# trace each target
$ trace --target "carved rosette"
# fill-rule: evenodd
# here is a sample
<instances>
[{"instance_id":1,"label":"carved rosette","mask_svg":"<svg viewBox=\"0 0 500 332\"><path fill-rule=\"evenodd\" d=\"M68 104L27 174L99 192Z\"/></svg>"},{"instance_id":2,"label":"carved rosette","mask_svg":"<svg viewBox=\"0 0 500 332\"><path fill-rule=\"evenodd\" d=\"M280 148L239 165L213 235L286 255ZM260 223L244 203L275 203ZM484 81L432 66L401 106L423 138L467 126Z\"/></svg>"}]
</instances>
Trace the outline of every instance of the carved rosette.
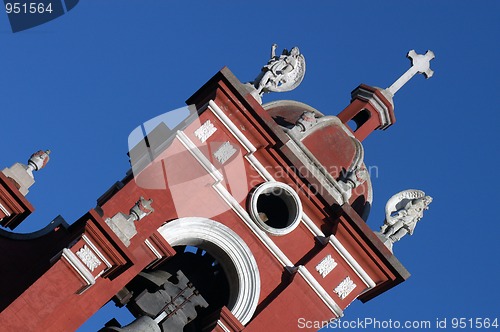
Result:
<instances>
[{"instance_id":1,"label":"carved rosette","mask_svg":"<svg viewBox=\"0 0 500 332\"><path fill-rule=\"evenodd\" d=\"M214 156L219 162L219 163L223 164L233 156L237 151L235 147L228 141L221 145L215 153L214 152Z\"/></svg>"},{"instance_id":2,"label":"carved rosette","mask_svg":"<svg viewBox=\"0 0 500 332\"><path fill-rule=\"evenodd\" d=\"M351 280L349 276L348 275L334 290L334 292L338 295L340 299L344 299L355 289L357 285Z\"/></svg>"},{"instance_id":3,"label":"carved rosette","mask_svg":"<svg viewBox=\"0 0 500 332\"><path fill-rule=\"evenodd\" d=\"M98 259L98 258L87 245L84 245L81 249L76 252L76 254L89 270L92 272L99 266L103 263Z\"/></svg>"},{"instance_id":4,"label":"carved rosette","mask_svg":"<svg viewBox=\"0 0 500 332\"><path fill-rule=\"evenodd\" d=\"M200 126L194 133L197 138L199 139L202 144L218 130L210 120L208 120Z\"/></svg>"},{"instance_id":5,"label":"carved rosette","mask_svg":"<svg viewBox=\"0 0 500 332\"><path fill-rule=\"evenodd\" d=\"M337 262L333 259L331 255L327 255L324 259L322 259L318 265L316 267L316 271L318 271L320 275L324 278L337 266Z\"/></svg>"}]
</instances>

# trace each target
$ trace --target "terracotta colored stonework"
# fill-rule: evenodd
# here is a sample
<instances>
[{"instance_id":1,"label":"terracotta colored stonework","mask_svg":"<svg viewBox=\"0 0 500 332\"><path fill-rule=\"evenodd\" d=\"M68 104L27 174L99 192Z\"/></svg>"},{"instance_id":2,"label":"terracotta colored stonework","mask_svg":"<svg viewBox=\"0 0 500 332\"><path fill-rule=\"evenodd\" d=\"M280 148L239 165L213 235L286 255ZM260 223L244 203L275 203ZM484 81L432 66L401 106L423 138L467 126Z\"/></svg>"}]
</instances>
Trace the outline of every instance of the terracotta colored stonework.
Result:
<instances>
[{"instance_id":1,"label":"terracotta colored stonework","mask_svg":"<svg viewBox=\"0 0 500 332\"><path fill-rule=\"evenodd\" d=\"M152 271L170 262L177 254L175 248L181 245L198 246L219 260L228 274L229 282L243 277L237 273L255 264L248 281L257 294L239 294L238 285L229 286L229 303L205 318L207 327L220 331L295 331L299 318L323 321L342 316L342 311L355 299L367 301L407 279L410 275L365 223L371 202L371 181L362 178L349 195L341 190L342 172L358 162L361 168L364 164L359 160L360 142L376 129L385 129L395 121L392 103L376 88L362 85L354 92L351 104L336 117L326 116L304 104L280 102L261 106L228 69L224 68L189 99L186 104L196 106L196 114L174 130L160 126L151 132L141 149L141 143L129 153L133 161L146 160L99 198L97 207L69 226L59 217L42 232L24 237L1 230L0 250L11 254L0 256L0 263L4 270L0 277L3 288L0 298L0 325L4 331L38 330L43 331L70 331L76 329L129 284L142 271ZM289 229L278 235L267 231L253 218L250 209L254 191L260 184L281 182L296 193L279 196L290 219ZM131 208L141 197L153 200L154 212L133 224L136 230L128 247L105 221L120 213L128 215ZM20 219L32 211L32 207L0 173L0 203ZM195 234L203 231L203 221L218 229L201 242L182 233L183 229L174 227L167 232L168 224L180 219L183 227ZM304 132L294 127L304 112L313 112L316 123ZM216 234L228 234L227 244L242 251L235 257L221 246L217 247ZM273 218L274 200L271 210L258 210L264 223ZM1 214L3 227L19 224L17 220L6 221L6 214ZM359 128L354 131L344 124L355 119ZM377 108L386 108L386 118ZM296 220L292 220L295 213L303 212ZM167 159L174 167L164 166ZM189 214L190 203L195 214ZM242 263L231 263L241 257Z\"/></svg>"}]
</instances>

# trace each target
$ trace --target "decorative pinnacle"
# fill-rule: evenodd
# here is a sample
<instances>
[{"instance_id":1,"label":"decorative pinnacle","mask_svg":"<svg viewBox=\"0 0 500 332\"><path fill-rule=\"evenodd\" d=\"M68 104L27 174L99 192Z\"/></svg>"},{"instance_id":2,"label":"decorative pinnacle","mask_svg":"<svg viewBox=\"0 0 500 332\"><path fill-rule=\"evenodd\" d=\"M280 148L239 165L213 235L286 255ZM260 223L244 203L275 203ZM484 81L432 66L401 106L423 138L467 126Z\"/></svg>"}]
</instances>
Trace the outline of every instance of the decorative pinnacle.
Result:
<instances>
[{"instance_id":1,"label":"decorative pinnacle","mask_svg":"<svg viewBox=\"0 0 500 332\"><path fill-rule=\"evenodd\" d=\"M41 150L31 155L28 161L28 166L21 163L16 163L9 168L5 168L1 172L16 183L19 190L25 197L29 191L29 189L35 182L33 171L37 171L45 167L49 160L49 156L50 150L45 151Z\"/></svg>"},{"instance_id":2,"label":"decorative pinnacle","mask_svg":"<svg viewBox=\"0 0 500 332\"><path fill-rule=\"evenodd\" d=\"M147 200L143 197L141 196L139 200L136 203L131 209L130 212L130 216L136 221L138 221L142 219L153 212L154 212L154 210L151 205L153 201L152 199Z\"/></svg>"},{"instance_id":3,"label":"decorative pinnacle","mask_svg":"<svg viewBox=\"0 0 500 332\"><path fill-rule=\"evenodd\" d=\"M430 68L430 62L435 56L433 52L429 50L424 54L426 55L417 54L414 50L410 50L406 56L411 60L411 67L398 79L388 88L386 90L392 95L393 95L416 74L419 73L423 74L427 78L432 77L434 72Z\"/></svg>"},{"instance_id":4,"label":"decorative pinnacle","mask_svg":"<svg viewBox=\"0 0 500 332\"><path fill-rule=\"evenodd\" d=\"M50 158L49 159L50 150L42 151L44 150L40 150L31 155L30 159L28 160L27 171L32 174L32 171L37 171L45 167L48 162Z\"/></svg>"}]
</instances>

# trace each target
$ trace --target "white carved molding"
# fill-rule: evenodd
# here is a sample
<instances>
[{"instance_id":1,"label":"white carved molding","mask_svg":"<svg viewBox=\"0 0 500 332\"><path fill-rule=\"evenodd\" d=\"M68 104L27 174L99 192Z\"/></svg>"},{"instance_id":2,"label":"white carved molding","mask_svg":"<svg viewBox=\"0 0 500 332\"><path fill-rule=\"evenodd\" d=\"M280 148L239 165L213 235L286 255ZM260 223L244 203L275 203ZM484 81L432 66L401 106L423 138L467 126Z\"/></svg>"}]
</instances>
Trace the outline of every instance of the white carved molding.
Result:
<instances>
[{"instance_id":1,"label":"white carved molding","mask_svg":"<svg viewBox=\"0 0 500 332\"><path fill-rule=\"evenodd\" d=\"M323 258L315 268L322 277L325 278L338 264L332 257L331 255L328 255L324 258Z\"/></svg>"},{"instance_id":2,"label":"white carved molding","mask_svg":"<svg viewBox=\"0 0 500 332\"><path fill-rule=\"evenodd\" d=\"M196 137L200 140L201 143L203 143L211 136L215 133L217 129L214 125L210 120L208 120L200 126L194 133Z\"/></svg>"},{"instance_id":3,"label":"white carved molding","mask_svg":"<svg viewBox=\"0 0 500 332\"><path fill-rule=\"evenodd\" d=\"M107 267L107 268L111 268L112 266L112 265L105 257L100 251L88 237L85 234L81 236L84 241L93 251L99 258Z\"/></svg>"},{"instance_id":4,"label":"white carved molding","mask_svg":"<svg viewBox=\"0 0 500 332\"><path fill-rule=\"evenodd\" d=\"M214 154L214 156L219 162L219 163L223 164L233 156L237 151L235 147L228 141L227 141L220 146Z\"/></svg>"},{"instance_id":5,"label":"white carved molding","mask_svg":"<svg viewBox=\"0 0 500 332\"><path fill-rule=\"evenodd\" d=\"M356 287L356 284L351 280L349 276L348 275L334 290L334 291L342 300L346 298Z\"/></svg>"},{"instance_id":6,"label":"white carved molding","mask_svg":"<svg viewBox=\"0 0 500 332\"><path fill-rule=\"evenodd\" d=\"M83 262L88 269L92 272L102 263L87 245L86 244L76 252L76 256Z\"/></svg>"}]
</instances>

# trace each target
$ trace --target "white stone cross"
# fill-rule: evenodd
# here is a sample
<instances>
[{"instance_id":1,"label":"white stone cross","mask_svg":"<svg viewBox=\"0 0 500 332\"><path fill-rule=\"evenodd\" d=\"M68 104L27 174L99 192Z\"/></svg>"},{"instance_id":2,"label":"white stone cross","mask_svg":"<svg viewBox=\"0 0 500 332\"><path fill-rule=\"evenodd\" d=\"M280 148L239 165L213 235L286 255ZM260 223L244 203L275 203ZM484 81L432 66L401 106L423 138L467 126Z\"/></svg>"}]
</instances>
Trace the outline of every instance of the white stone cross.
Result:
<instances>
[{"instance_id":1,"label":"white stone cross","mask_svg":"<svg viewBox=\"0 0 500 332\"><path fill-rule=\"evenodd\" d=\"M393 95L417 73L421 73L427 78L431 78L434 72L430 68L430 62L435 56L433 52L429 50L424 55L420 54L417 54L414 50L410 50L407 55L407 56L411 61L412 66L398 79L389 87L390 88L385 89Z\"/></svg>"}]
</instances>

